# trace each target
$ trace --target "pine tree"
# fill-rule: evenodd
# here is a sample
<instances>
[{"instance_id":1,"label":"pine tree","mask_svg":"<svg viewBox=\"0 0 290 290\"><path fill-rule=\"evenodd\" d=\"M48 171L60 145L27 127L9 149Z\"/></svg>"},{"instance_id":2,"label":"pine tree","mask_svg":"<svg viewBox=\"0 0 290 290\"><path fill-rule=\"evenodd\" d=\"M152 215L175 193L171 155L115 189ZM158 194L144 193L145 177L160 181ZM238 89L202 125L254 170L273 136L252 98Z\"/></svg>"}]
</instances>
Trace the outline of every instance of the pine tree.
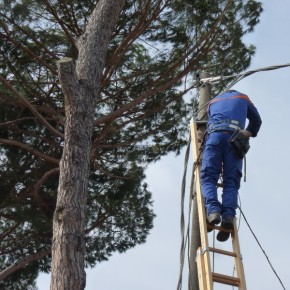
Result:
<instances>
[{"instance_id":1,"label":"pine tree","mask_svg":"<svg viewBox=\"0 0 290 290\"><path fill-rule=\"evenodd\" d=\"M103 65L99 82L91 81L96 79L97 64L90 70L92 80L78 79L77 84L85 91L90 91L91 101L84 102L82 107L74 107L72 115L82 125L92 123L92 128L85 132L73 127L75 145L84 142L92 148L83 152L69 150L75 163L81 163L83 154L87 155L89 163L83 173L89 177L87 186L83 188L86 204L82 204L84 233L79 241L82 248L86 242L85 264L92 266L110 256L115 251L123 252L136 245L144 242L153 222L152 197L146 186L144 170L149 163L172 151L178 153L186 142L186 130L195 98L191 90L195 86L194 75L204 69L214 75L225 75L237 73L247 68L254 53L254 47L243 42L245 34L253 31L262 12L261 3L254 1L195 1L189 0L161 1L129 1L125 5L112 34L105 57L99 58L99 51L95 51L95 59ZM0 180L1 228L0 263L2 269L31 257L27 266L7 275L2 271L2 283L7 289L21 280L31 286L39 271L50 271L50 256L53 215L55 211L60 169L59 165L65 142L64 128L68 123L68 103L70 95L68 91L76 81L66 91L58 65L65 65L68 57L75 60L77 65L84 45L83 36L94 8L107 1L87 1L26 0L18 1L0 0L0 103L0 139L1 147ZM64 211L59 200L54 219ZM183 97L189 94L191 100L187 103ZM90 66L84 58L83 69ZM71 70L74 63L69 62Z\"/></svg>"}]
</instances>

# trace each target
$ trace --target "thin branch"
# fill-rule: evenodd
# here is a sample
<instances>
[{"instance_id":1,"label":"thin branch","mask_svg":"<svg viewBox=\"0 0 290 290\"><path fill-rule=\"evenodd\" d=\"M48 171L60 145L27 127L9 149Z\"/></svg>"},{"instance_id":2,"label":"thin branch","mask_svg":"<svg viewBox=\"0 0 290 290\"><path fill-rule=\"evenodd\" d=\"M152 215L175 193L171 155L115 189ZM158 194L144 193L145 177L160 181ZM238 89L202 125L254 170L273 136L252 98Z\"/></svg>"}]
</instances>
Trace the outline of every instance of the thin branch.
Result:
<instances>
[{"instance_id":1,"label":"thin branch","mask_svg":"<svg viewBox=\"0 0 290 290\"><path fill-rule=\"evenodd\" d=\"M12 24L24 34L32 39L36 44L47 52L51 57L56 58L55 54L49 50L48 50L47 46L45 46L43 42L39 42L29 30L25 29L17 24L13 19L2 13L0 13L1 16L7 20Z\"/></svg>"},{"instance_id":2,"label":"thin branch","mask_svg":"<svg viewBox=\"0 0 290 290\"><path fill-rule=\"evenodd\" d=\"M158 1L152 14L152 17L146 20L146 17L150 14L151 10L151 2L150 0L146 2L146 7L139 21L132 30L118 47L112 56L107 67L107 68L104 73L101 87L103 88L106 84L111 78L112 75L120 61L126 52L127 47L135 41L150 25L153 21L164 8L166 6L160 7L161 1Z\"/></svg>"},{"instance_id":3,"label":"thin branch","mask_svg":"<svg viewBox=\"0 0 290 290\"><path fill-rule=\"evenodd\" d=\"M65 23L60 19L57 13L53 7L48 0L45 0L46 5L47 9L59 24L67 36L69 40L72 45L76 50L78 49L76 43L74 39L68 30Z\"/></svg>"},{"instance_id":4,"label":"thin branch","mask_svg":"<svg viewBox=\"0 0 290 290\"><path fill-rule=\"evenodd\" d=\"M3 127L8 127L10 126L18 123L21 122L28 120L36 120L39 118L33 117L23 117L25 118L20 118L12 121L8 121L3 123L0 123L0 128Z\"/></svg>"},{"instance_id":5,"label":"thin branch","mask_svg":"<svg viewBox=\"0 0 290 290\"><path fill-rule=\"evenodd\" d=\"M26 144L13 140L11 140L0 138L0 143L8 145L15 146L33 154L34 155L50 163L54 164L59 165L59 160L57 159L46 155L32 147Z\"/></svg>"},{"instance_id":6,"label":"thin branch","mask_svg":"<svg viewBox=\"0 0 290 290\"><path fill-rule=\"evenodd\" d=\"M90 227L85 230L85 234L87 235L88 234L97 227L101 225L104 221L114 213L118 207L124 201L120 200L122 201L119 201L112 207L108 211L104 213L99 217L97 219Z\"/></svg>"},{"instance_id":7,"label":"thin branch","mask_svg":"<svg viewBox=\"0 0 290 290\"><path fill-rule=\"evenodd\" d=\"M211 28L201 40L197 43L190 49L185 49L185 53L177 59L177 61L170 66L169 66L168 62L164 68L165 68L162 75L161 74L157 80L156 78L156 81L160 81L170 74L182 64L186 59L190 57L191 54L195 52L195 55L199 55L199 59L202 55L205 55L206 47L210 46L209 45L208 43L212 43L215 39L214 37L217 32L217 27L220 25L223 18L229 6L233 0L228 0L227 4L226 4L224 9L219 16L212 27ZM191 64L190 67L192 67Z\"/></svg>"},{"instance_id":8,"label":"thin branch","mask_svg":"<svg viewBox=\"0 0 290 290\"><path fill-rule=\"evenodd\" d=\"M0 24L6 33L7 34L0 33L2 34L0 34L2 38L5 38L19 48L24 52L28 54L31 58L32 59L36 59L39 63L43 65L54 74L57 74L57 71L54 69L41 58L32 51L26 46L18 42L12 37L11 38L10 33L7 28L3 21L0 18Z\"/></svg>"},{"instance_id":9,"label":"thin branch","mask_svg":"<svg viewBox=\"0 0 290 290\"><path fill-rule=\"evenodd\" d=\"M143 93L140 96L116 110L104 116L98 118L95 122L95 126L109 122L121 116L126 112L137 106L139 104L145 100L148 99L153 96L157 93L165 90L169 88L183 77L190 71L192 70L192 65L190 62L189 65L181 72L174 77L173 77L168 81L166 83L162 83L161 85L154 87L153 86Z\"/></svg>"},{"instance_id":10,"label":"thin branch","mask_svg":"<svg viewBox=\"0 0 290 290\"><path fill-rule=\"evenodd\" d=\"M50 248L48 249L44 249L37 253L31 254L21 259L14 264L10 266L1 272L0 273L0 281L2 281L6 278L20 269L25 267L27 265L35 261L37 261L45 257L50 254L51 249Z\"/></svg>"},{"instance_id":11,"label":"thin branch","mask_svg":"<svg viewBox=\"0 0 290 290\"><path fill-rule=\"evenodd\" d=\"M3 233L0 235L0 239L2 240L11 234L11 233L22 223L18 222L8 230Z\"/></svg>"},{"instance_id":12,"label":"thin branch","mask_svg":"<svg viewBox=\"0 0 290 290\"><path fill-rule=\"evenodd\" d=\"M8 81L0 75L0 80L4 86L12 92L16 97L20 99L31 112L39 119L41 123L47 127L49 131L50 131L54 134L62 138L63 140L64 136L64 135L57 130L47 122L47 121L30 103L30 102L12 86L9 81Z\"/></svg>"},{"instance_id":13,"label":"thin branch","mask_svg":"<svg viewBox=\"0 0 290 290\"><path fill-rule=\"evenodd\" d=\"M35 197L38 196L38 192L41 187L49 177L58 173L59 173L60 170L58 166L57 168L54 168L46 172L42 177L37 183L34 188L32 195Z\"/></svg>"}]
</instances>

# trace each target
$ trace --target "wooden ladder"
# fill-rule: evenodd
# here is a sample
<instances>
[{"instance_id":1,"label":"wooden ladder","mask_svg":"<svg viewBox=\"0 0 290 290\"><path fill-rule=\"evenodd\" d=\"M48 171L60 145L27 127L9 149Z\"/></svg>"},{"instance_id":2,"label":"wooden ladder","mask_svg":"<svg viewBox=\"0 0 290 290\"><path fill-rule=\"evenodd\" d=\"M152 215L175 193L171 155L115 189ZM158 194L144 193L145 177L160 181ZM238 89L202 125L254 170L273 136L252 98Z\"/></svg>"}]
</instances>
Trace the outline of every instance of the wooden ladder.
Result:
<instances>
[{"instance_id":1,"label":"wooden ladder","mask_svg":"<svg viewBox=\"0 0 290 290\"><path fill-rule=\"evenodd\" d=\"M234 229L230 230L232 242L232 252L216 248L210 247L209 248L205 206L201 190L200 177L200 165L198 161L199 151L199 147L196 122L192 119L190 123L192 147L193 149L194 162L196 162L195 175L196 197L200 230L201 246L198 248L196 258L198 274L199 286L199 290L213 290L214 282L236 287L240 290L246 290L245 278L239 243L238 233L236 225L236 218L234 221ZM234 263L237 275L237 277L234 277L212 272L210 261L210 252L219 254L229 256L234 258ZM220 230L225 230L217 226L212 226L212 228Z\"/></svg>"}]
</instances>

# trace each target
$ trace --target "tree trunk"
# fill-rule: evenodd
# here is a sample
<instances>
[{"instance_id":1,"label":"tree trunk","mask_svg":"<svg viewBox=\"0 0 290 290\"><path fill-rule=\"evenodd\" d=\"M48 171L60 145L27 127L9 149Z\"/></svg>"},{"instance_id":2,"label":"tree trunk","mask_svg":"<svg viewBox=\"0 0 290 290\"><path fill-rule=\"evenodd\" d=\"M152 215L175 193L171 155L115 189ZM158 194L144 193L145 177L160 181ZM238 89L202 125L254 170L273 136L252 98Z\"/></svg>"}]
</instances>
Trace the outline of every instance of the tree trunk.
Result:
<instances>
[{"instance_id":1,"label":"tree trunk","mask_svg":"<svg viewBox=\"0 0 290 290\"><path fill-rule=\"evenodd\" d=\"M81 290L85 288L86 281L84 265L85 247L84 233L86 222L85 207L86 209L91 142L94 118L94 105L98 91L101 75L104 68L104 62L112 32L123 7L125 0L100 0L93 12L87 26L84 34L79 41L79 56L75 65L72 59L64 59L58 62L59 76L65 98L65 112L66 116L63 154L60 164L60 175L57 202L53 220L52 267L51 290Z\"/></svg>"}]
</instances>

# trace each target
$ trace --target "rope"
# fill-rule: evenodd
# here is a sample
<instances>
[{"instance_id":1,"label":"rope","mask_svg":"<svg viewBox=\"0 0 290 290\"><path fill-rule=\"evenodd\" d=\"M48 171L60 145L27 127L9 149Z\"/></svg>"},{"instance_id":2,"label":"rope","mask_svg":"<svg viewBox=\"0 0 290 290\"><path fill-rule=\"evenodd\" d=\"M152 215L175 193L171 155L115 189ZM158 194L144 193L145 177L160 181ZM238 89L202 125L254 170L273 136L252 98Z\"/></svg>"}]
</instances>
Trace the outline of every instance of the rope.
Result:
<instances>
[{"instance_id":1,"label":"rope","mask_svg":"<svg viewBox=\"0 0 290 290\"><path fill-rule=\"evenodd\" d=\"M265 251L262 247L258 239L254 233L247 220L241 208L242 207L239 207L241 214L243 217L247 225L255 239L257 243L262 251L268 262L273 272L276 276L280 283L283 289L286 290L286 289L280 278L274 268L270 261L268 256L267 255Z\"/></svg>"}]
</instances>

